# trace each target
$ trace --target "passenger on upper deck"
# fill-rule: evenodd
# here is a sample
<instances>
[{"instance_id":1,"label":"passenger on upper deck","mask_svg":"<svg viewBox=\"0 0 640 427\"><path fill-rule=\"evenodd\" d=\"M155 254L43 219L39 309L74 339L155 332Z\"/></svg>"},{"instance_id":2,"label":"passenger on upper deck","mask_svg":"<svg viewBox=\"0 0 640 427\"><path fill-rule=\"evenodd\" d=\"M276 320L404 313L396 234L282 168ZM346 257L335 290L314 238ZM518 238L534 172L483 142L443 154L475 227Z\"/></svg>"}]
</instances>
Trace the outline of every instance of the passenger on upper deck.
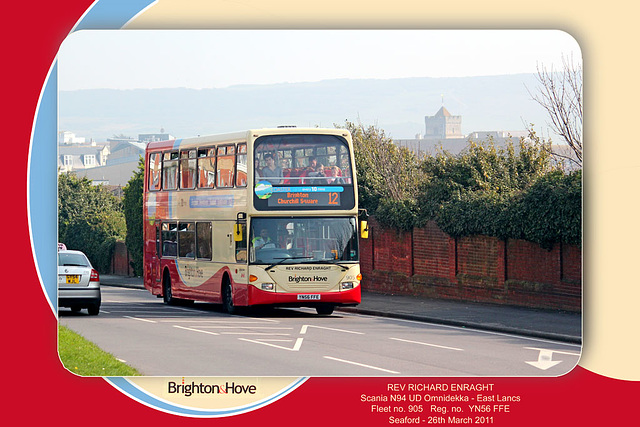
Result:
<instances>
[{"instance_id":1,"label":"passenger on upper deck","mask_svg":"<svg viewBox=\"0 0 640 427\"><path fill-rule=\"evenodd\" d=\"M261 171L261 176L272 184L280 184L282 180L283 173L282 172L282 168L276 165L274 157L272 153L268 153L264 155L266 165Z\"/></svg>"},{"instance_id":2,"label":"passenger on upper deck","mask_svg":"<svg viewBox=\"0 0 640 427\"><path fill-rule=\"evenodd\" d=\"M337 166L331 166L326 169L325 170L325 174L327 177L327 184L334 185L338 185L345 184L345 180L340 176L342 175L339 167Z\"/></svg>"},{"instance_id":3,"label":"passenger on upper deck","mask_svg":"<svg viewBox=\"0 0 640 427\"><path fill-rule=\"evenodd\" d=\"M326 182L325 177L324 168L323 164L319 163L315 157L309 157L309 165L304 174L304 176L312 178L313 179L308 180L308 183L315 184L325 184Z\"/></svg>"}]
</instances>

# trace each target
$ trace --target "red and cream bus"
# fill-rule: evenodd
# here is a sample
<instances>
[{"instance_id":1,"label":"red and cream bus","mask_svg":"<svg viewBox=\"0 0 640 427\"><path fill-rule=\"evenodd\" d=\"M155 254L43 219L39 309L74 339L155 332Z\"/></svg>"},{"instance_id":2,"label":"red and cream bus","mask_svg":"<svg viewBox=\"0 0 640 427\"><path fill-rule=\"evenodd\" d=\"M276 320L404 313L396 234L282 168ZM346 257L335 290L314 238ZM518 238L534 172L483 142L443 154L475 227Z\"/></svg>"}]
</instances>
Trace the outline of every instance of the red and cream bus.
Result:
<instances>
[{"instance_id":1,"label":"red and cream bus","mask_svg":"<svg viewBox=\"0 0 640 427\"><path fill-rule=\"evenodd\" d=\"M336 306L357 305L361 299L358 236L366 237L366 222L358 223L357 188L352 141L349 132L343 129L284 128L258 129L235 133L149 143L146 150L144 196L144 283L146 288L170 305L180 300L220 303L228 313L234 313L238 307L261 305L303 307L315 307L319 314L331 314Z\"/></svg>"}]
</instances>

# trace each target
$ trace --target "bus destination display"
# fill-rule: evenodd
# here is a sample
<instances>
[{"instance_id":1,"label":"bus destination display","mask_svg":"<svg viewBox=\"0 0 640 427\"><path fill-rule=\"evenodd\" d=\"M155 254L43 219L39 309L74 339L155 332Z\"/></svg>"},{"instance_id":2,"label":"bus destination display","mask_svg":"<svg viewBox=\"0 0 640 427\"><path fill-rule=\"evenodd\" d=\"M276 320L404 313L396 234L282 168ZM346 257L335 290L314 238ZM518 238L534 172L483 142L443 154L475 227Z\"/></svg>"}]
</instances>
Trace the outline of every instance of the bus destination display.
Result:
<instances>
[{"instance_id":1,"label":"bus destination display","mask_svg":"<svg viewBox=\"0 0 640 427\"><path fill-rule=\"evenodd\" d=\"M266 204L268 208L313 208L318 207L339 208L341 205L341 195L344 191L344 186L282 186L284 187L272 186L268 181L260 181L255 189L255 194L259 199L266 200Z\"/></svg>"},{"instance_id":2,"label":"bus destination display","mask_svg":"<svg viewBox=\"0 0 640 427\"><path fill-rule=\"evenodd\" d=\"M268 207L290 207L294 208L303 206L305 207L312 206L323 207L340 206L340 192L336 191L327 191L323 192L313 191L298 191L297 189L293 189L293 191L279 192L274 192L268 200Z\"/></svg>"}]
</instances>

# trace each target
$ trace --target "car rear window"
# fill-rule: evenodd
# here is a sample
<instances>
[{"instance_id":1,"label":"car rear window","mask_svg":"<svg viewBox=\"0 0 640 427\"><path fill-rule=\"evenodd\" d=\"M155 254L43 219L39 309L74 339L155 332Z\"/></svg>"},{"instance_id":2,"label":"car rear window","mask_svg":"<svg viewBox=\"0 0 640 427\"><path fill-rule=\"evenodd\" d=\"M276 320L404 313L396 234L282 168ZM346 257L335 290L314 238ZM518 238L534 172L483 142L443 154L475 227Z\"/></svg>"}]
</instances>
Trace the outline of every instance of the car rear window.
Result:
<instances>
[{"instance_id":1,"label":"car rear window","mask_svg":"<svg viewBox=\"0 0 640 427\"><path fill-rule=\"evenodd\" d=\"M87 258L83 254L67 253L58 253L58 266L78 266L89 267L90 265Z\"/></svg>"}]
</instances>

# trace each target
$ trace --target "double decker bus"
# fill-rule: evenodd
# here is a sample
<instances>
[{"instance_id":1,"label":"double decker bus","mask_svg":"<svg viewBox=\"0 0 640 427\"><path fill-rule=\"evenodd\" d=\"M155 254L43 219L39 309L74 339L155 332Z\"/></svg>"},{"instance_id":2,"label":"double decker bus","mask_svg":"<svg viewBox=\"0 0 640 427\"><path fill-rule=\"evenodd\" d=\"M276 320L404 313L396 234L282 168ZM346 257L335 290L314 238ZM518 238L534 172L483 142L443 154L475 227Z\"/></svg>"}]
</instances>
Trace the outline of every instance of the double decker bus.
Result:
<instances>
[{"instance_id":1,"label":"double decker bus","mask_svg":"<svg viewBox=\"0 0 640 427\"><path fill-rule=\"evenodd\" d=\"M358 236L367 237L366 221L359 221L355 167L351 135L345 129L330 129L283 127L149 143L146 149L143 210L144 232L144 285L153 294L163 298L166 305L181 301L201 301L221 304L226 312L233 313L240 307L262 305L300 307L314 307L319 314L331 314L336 306L358 305L361 299Z\"/></svg>"}]
</instances>

